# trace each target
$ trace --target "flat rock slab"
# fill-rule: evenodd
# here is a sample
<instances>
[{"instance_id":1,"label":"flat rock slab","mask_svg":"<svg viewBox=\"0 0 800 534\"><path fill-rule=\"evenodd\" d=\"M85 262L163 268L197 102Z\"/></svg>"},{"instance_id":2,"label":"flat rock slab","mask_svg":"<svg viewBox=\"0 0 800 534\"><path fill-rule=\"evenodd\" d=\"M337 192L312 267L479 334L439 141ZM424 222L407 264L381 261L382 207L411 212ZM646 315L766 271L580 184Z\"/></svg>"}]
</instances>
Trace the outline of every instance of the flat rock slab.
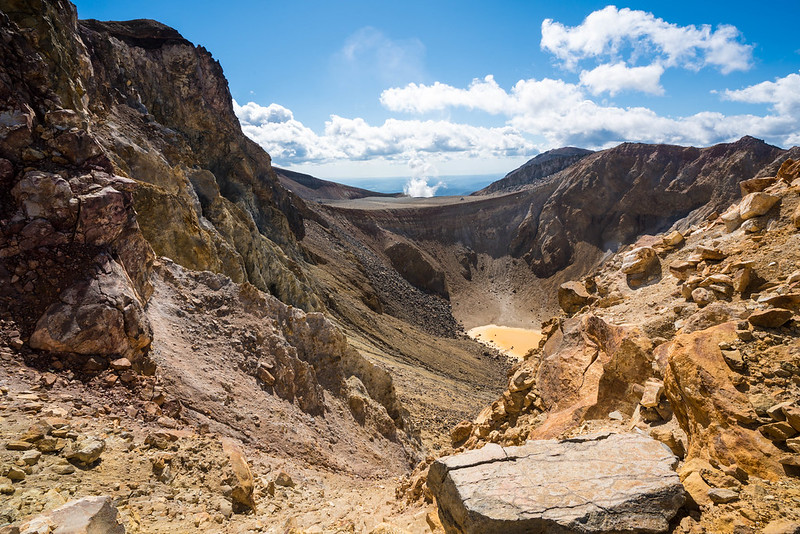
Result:
<instances>
[{"instance_id":1,"label":"flat rock slab","mask_svg":"<svg viewBox=\"0 0 800 534\"><path fill-rule=\"evenodd\" d=\"M448 531L467 534L518 533L659 533L668 531L669 522L684 502L685 493L678 476L673 469L678 460L667 447L647 436L632 433L620 434L603 433L588 435L562 441L548 440L529 441L521 446L507 448L492 443L480 449L438 459L430 468L427 484L437 499L440 518Z\"/></svg>"}]
</instances>

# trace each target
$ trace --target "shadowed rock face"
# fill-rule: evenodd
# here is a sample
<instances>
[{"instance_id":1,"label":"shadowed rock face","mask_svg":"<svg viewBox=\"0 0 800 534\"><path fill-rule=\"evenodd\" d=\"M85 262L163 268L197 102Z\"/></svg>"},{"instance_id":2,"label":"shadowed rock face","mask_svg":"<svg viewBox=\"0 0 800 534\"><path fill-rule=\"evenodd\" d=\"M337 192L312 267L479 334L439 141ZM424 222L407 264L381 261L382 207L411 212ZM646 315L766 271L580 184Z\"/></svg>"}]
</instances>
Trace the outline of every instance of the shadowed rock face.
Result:
<instances>
[{"instance_id":1,"label":"shadowed rock face","mask_svg":"<svg viewBox=\"0 0 800 534\"><path fill-rule=\"evenodd\" d=\"M430 467L428 484L437 500L440 518L450 532L469 534L516 533L591 533L614 532L647 533L667 532L670 520L684 502L684 491L677 474L671 469L678 461L667 448L651 438L636 434L598 434L562 441L530 441L520 447L504 447L494 444L462 454L440 458Z\"/></svg>"}]
</instances>

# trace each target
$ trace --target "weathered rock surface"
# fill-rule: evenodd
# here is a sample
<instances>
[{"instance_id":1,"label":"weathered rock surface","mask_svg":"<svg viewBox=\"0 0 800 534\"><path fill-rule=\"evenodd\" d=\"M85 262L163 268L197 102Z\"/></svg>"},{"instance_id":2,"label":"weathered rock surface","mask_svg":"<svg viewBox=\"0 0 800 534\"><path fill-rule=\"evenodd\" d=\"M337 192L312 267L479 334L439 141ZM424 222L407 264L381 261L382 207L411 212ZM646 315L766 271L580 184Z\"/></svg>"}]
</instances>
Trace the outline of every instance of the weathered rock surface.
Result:
<instances>
[{"instance_id":1,"label":"weathered rock surface","mask_svg":"<svg viewBox=\"0 0 800 534\"><path fill-rule=\"evenodd\" d=\"M515 170L509 173L504 177L472 195L485 195L493 193L513 191L559 172L592 153L592 151L574 147L562 147L539 154Z\"/></svg>"},{"instance_id":2,"label":"weathered rock surface","mask_svg":"<svg viewBox=\"0 0 800 534\"><path fill-rule=\"evenodd\" d=\"M780 199L780 197L762 192L753 192L743 198L739 206L740 216L742 220L747 220L767 213Z\"/></svg>"},{"instance_id":3,"label":"weathered rock surface","mask_svg":"<svg viewBox=\"0 0 800 534\"><path fill-rule=\"evenodd\" d=\"M57 303L52 304L39 319L30 340L31 348L56 352L131 357L149 345L152 339L151 327L144 313L143 304L133 289L125 272L119 264L107 256L101 256L91 277L78 282L62 292Z\"/></svg>"},{"instance_id":4,"label":"weathered rock surface","mask_svg":"<svg viewBox=\"0 0 800 534\"><path fill-rule=\"evenodd\" d=\"M547 532L551 533L666 532L670 521L684 501L684 490L673 468L677 460L664 445L648 437L635 434L599 434L562 441L530 441L519 447L501 447L492 443L481 449L438 459L430 468L428 484L436 497L442 522L452 532L472 534Z\"/></svg>"},{"instance_id":5,"label":"weathered rock surface","mask_svg":"<svg viewBox=\"0 0 800 534\"><path fill-rule=\"evenodd\" d=\"M689 437L687 459L696 458L712 459L722 465L729 466L736 465L747 473L767 479L774 479L782 475L783 470L778 461L779 451L760 432L747 427L757 421L757 415L747 397L736 389L732 381L732 372L726 363L719 347L721 343L733 343L736 339L736 322L728 322L708 329L676 336L668 348L664 383L666 392L678 421Z\"/></svg>"},{"instance_id":6,"label":"weathered rock surface","mask_svg":"<svg viewBox=\"0 0 800 534\"><path fill-rule=\"evenodd\" d=\"M125 527L119 522L117 509L110 496L99 496L95 497L87 497L69 502L47 513L37 517L21 525L20 531L24 532L31 528L43 528L46 530L32 530L32 532L44 532L54 534L125 534Z\"/></svg>"},{"instance_id":7,"label":"weathered rock surface","mask_svg":"<svg viewBox=\"0 0 800 534\"><path fill-rule=\"evenodd\" d=\"M657 264L658 258L656 251L651 247L639 247L632 250L624 255L621 270L624 273L630 275L644 273L653 268L654 264Z\"/></svg>"},{"instance_id":8,"label":"weathered rock surface","mask_svg":"<svg viewBox=\"0 0 800 534\"><path fill-rule=\"evenodd\" d=\"M576 281L570 281L560 285L558 291L558 296L559 306L566 312L571 314L578 311L589 303L591 299L591 295L587 291L584 284Z\"/></svg>"}]
</instances>

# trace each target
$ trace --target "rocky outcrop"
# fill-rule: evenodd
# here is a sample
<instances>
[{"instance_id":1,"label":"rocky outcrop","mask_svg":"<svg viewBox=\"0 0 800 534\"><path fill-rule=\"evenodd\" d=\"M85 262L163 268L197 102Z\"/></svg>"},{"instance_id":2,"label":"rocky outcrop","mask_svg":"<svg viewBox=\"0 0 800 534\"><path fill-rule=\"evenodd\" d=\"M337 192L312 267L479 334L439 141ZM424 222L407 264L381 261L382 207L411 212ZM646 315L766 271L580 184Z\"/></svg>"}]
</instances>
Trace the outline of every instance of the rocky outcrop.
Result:
<instances>
[{"instance_id":1,"label":"rocky outcrop","mask_svg":"<svg viewBox=\"0 0 800 534\"><path fill-rule=\"evenodd\" d=\"M135 360L139 352L149 346L152 336L150 325L144 313L143 304L134 290L123 268L107 256L101 256L89 278L75 283L60 294L58 302L51 305L38 320L29 342L31 348L53 352L63 352L89 355L96 354L107 356L126 357Z\"/></svg>"},{"instance_id":2,"label":"rocky outcrop","mask_svg":"<svg viewBox=\"0 0 800 534\"><path fill-rule=\"evenodd\" d=\"M77 21L75 8L67 2L16 2L5 11L1 94L6 104L0 142L0 156L9 159L11 175L32 167L41 174L6 179L31 219L36 217L38 201L31 187L47 186L44 171L71 183L72 178L97 171L132 179L125 190L96 178L82 181L86 185L97 184L115 189L74 191L74 196L83 195L79 231L88 246L115 239L114 228L132 213L130 200L138 214L139 232L159 255L167 255L190 268L222 272L238 281L246 280L294 305L313 310L321 306L302 267L304 255L297 241L304 236L303 213L313 216L299 199L280 186L267 154L242 134L220 66L203 47L194 47L173 29L151 20L120 22ZM67 224L64 183L50 184L57 189L42 194L52 196L52 216ZM48 230L39 224L28 233L47 234Z\"/></svg>"},{"instance_id":3,"label":"rocky outcrop","mask_svg":"<svg viewBox=\"0 0 800 534\"><path fill-rule=\"evenodd\" d=\"M561 441L530 441L519 447L502 447L492 444L478 450L438 459L430 466L428 485L436 498L440 518L449 532L471 534L539 532L565 533L599 533L614 532L649 533L668 532L669 523L684 502L684 489L673 469L678 460L661 443L637 434L599 434Z\"/></svg>"}]
</instances>

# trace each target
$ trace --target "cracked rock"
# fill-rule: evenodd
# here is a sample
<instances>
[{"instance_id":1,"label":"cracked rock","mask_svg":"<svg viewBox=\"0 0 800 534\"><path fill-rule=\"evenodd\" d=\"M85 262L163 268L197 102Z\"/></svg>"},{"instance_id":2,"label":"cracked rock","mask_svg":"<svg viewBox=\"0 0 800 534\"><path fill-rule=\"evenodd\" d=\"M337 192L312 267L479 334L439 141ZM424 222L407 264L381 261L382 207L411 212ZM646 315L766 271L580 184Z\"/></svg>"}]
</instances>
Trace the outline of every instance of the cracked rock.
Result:
<instances>
[{"instance_id":1,"label":"cracked rock","mask_svg":"<svg viewBox=\"0 0 800 534\"><path fill-rule=\"evenodd\" d=\"M667 532L670 521L685 500L684 490L673 468L678 460L663 444L640 434L612 434L604 433L560 441L550 440L530 441L519 447L503 447L493 444L465 453L440 458L430 468L428 485L437 499L440 517L448 532L481 534L527 532L570 533L631 532Z\"/></svg>"}]
</instances>

